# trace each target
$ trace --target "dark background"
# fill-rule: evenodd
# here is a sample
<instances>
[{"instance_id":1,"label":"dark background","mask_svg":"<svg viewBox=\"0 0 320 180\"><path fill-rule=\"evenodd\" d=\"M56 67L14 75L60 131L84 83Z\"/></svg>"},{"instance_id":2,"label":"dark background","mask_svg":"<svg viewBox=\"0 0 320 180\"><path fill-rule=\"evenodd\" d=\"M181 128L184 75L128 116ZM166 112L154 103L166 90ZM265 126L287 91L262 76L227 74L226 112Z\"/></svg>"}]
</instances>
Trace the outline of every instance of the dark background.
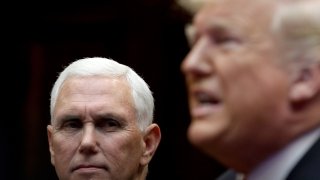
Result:
<instances>
[{"instance_id":1,"label":"dark background","mask_svg":"<svg viewBox=\"0 0 320 180\"><path fill-rule=\"evenodd\" d=\"M110 0L105 2L84 4L78 3L70 4L46 1L39 4L30 2L23 4L9 4L1 8L5 9L1 14L2 86L3 91L2 104L3 110L1 118L0 179L25 180L57 180L54 169L50 162L47 138L46 127L50 120L49 111L49 96L51 88L59 72L73 60L85 57L101 56L111 58L131 67L146 80L154 94L155 100L155 122L160 125L162 132L162 140L156 154L150 164L148 180L163 180L167 179L190 180L213 179L225 169L220 164L209 158L190 145L186 138L186 132L189 121L188 108L183 76L180 71L180 64L189 50L184 34L184 25L191 19L170 0L134 0L128 1Z\"/></svg>"}]
</instances>

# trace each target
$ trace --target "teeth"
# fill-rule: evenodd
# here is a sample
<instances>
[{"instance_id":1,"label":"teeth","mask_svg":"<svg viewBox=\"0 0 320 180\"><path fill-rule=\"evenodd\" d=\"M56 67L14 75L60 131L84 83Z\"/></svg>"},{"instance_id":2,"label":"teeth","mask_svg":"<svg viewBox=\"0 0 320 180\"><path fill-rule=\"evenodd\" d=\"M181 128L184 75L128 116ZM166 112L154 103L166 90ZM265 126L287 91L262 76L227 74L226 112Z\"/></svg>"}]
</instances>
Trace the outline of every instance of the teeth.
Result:
<instances>
[{"instance_id":1,"label":"teeth","mask_svg":"<svg viewBox=\"0 0 320 180\"><path fill-rule=\"evenodd\" d=\"M199 93L198 95L197 93L197 98L200 103L218 103L218 100L214 98L213 97L208 95L209 94L203 93Z\"/></svg>"},{"instance_id":2,"label":"teeth","mask_svg":"<svg viewBox=\"0 0 320 180\"><path fill-rule=\"evenodd\" d=\"M203 102L208 101L210 101L210 97L206 94L202 93L200 94L196 97L200 100L199 101Z\"/></svg>"}]
</instances>

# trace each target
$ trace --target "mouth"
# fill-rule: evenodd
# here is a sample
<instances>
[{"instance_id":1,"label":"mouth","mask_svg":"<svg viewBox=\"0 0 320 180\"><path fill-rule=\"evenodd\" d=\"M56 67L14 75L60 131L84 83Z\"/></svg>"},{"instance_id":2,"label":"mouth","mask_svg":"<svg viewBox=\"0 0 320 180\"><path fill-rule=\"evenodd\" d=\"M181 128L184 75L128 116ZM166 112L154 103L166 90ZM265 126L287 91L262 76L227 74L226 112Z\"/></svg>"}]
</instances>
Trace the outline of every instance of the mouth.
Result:
<instances>
[{"instance_id":1,"label":"mouth","mask_svg":"<svg viewBox=\"0 0 320 180\"><path fill-rule=\"evenodd\" d=\"M107 171L107 167L106 167L102 165L96 165L86 164L83 164L79 165L72 169L72 171L76 172L85 173L90 173L98 171Z\"/></svg>"},{"instance_id":2,"label":"mouth","mask_svg":"<svg viewBox=\"0 0 320 180\"><path fill-rule=\"evenodd\" d=\"M199 103L200 104L217 105L221 103L219 102L221 102L219 98L218 98L213 95L206 92L198 92L194 94L196 95L194 96L198 99L197 100Z\"/></svg>"},{"instance_id":3,"label":"mouth","mask_svg":"<svg viewBox=\"0 0 320 180\"><path fill-rule=\"evenodd\" d=\"M208 91L196 91L191 94L194 101L194 102L191 109L191 114L193 118L200 118L206 116L219 110L222 106L222 101L220 97L218 95Z\"/></svg>"}]
</instances>

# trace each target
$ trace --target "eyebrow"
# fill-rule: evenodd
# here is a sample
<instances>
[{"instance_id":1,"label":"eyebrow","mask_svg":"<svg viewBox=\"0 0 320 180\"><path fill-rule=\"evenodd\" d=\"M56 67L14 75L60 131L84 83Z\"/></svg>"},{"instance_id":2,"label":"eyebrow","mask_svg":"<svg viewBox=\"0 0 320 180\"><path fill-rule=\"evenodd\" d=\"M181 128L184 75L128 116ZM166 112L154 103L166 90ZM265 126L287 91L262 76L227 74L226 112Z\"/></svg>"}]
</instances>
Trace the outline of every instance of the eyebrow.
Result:
<instances>
[{"instance_id":1,"label":"eyebrow","mask_svg":"<svg viewBox=\"0 0 320 180\"><path fill-rule=\"evenodd\" d=\"M113 113L106 112L108 113L104 113L98 114L93 116L93 121L100 121L104 119L113 119L119 121L120 123L127 124L127 120L123 116ZM83 121L83 117L81 115L77 114L65 114L60 116L55 119L55 123L53 125L58 127L62 125L65 122L69 120L76 119L80 119L78 120Z\"/></svg>"},{"instance_id":2,"label":"eyebrow","mask_svg":"<svg viewBox=\"0 0 320 180\"><path fill-rule=\"evenodd\" d=\"M95 114L94 119L102 120L101 119L109 118L117 120L121 122L127 122L125 118L124 117L114 113L103 113L101 114L96 115Z\"/></svg>"},{"instance_id":3,"label":"eyebrow","mask_svg":"<svg viewBox=\"0 0 320 180\"><path fill-rule=\"evenodd\" d=\"M219 32L223 32L228 30L230 29L234 29L231 27L235 25L231 25L233 24L225 20L214 20L216 21L212 21L207 24L206 28L210 31L210 30L214 30Z\"/></svg>"},{"instance_id":4,"label":"eyebrow","mask_svg":"<svg viewBox=\"0 0 320 180\"><path fill-rule=\"evenodd\" d=\"M224 20L215 20L217 21L212 21L206 24L206 31L210 33L216 33L218 34L223 33L230 32L232 25L231 23ZM196 41L199 35L199 33L196 27L192 24L187 24L185 27L185 31L186 37L190 46L192 46Z\"/></svg>"},{"instance_id":5,"label":"eyebrow","mask_svg":"<svg viewBox=\"0 0 320 180\"><path fill-rule=\"evenodd\" d=\"M62 125L60 124L67 120L76 119L81 119L81 116L80 115L72 114L63 114L65 115L60 115L55 118L54 123L55 121L54 125L59 125L57 126Z\"/></svg>"}]
</instances>

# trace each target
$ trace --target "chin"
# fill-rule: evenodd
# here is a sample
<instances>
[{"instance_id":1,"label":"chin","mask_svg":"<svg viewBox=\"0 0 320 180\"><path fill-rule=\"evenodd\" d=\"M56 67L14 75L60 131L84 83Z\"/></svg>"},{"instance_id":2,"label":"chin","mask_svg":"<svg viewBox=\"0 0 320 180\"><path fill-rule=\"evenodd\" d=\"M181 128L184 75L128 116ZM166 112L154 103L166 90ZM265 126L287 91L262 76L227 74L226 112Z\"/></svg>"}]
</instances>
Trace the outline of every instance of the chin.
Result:
<instances>
[{"instance_id":1,"label":"chin","mask_svg":"<svg viewBox=\"0 0 320 180\"><path fill-rule=\"evenodd\" d=\"M210 146L216 142L222 131L222 129L219 129L218 126L217 126L211 122L199 121L195 121L190 124L190 125L187 133L189 141L194 145L202 149L207 147Z\"/></svg>"}]
</instances>

